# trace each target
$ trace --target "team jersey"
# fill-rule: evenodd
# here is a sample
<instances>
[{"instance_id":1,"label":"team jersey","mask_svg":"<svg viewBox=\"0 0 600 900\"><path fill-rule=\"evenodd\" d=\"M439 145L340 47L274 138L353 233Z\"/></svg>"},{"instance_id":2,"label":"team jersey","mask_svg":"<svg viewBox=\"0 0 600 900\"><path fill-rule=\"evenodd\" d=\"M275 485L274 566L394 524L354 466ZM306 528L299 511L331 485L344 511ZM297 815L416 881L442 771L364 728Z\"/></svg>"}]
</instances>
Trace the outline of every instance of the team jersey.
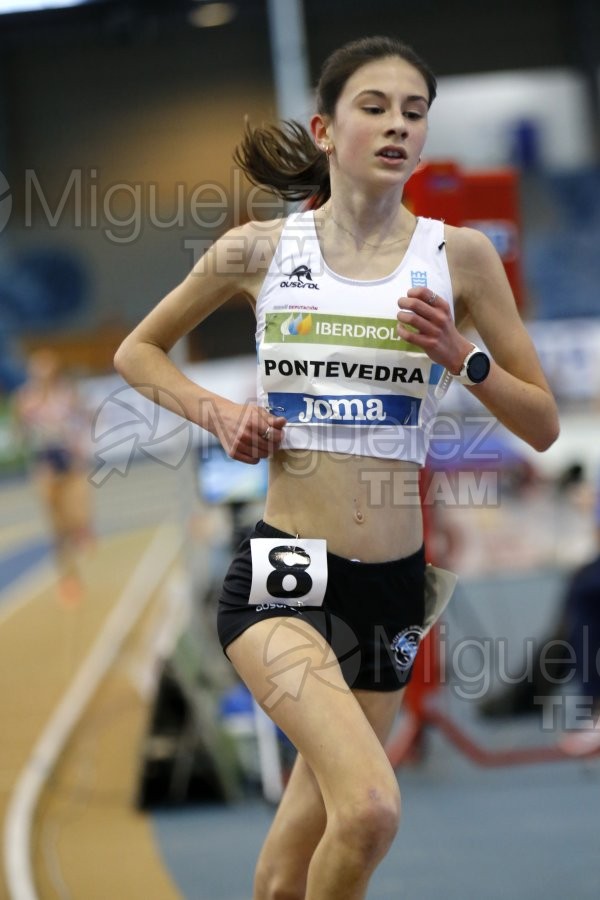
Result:
<instances>
[{"instance_id":1,"label":"team jersey","mask_svg":"<svg viewBox=\"0 0 600 900\"><path fill-rule=\"evenodd\" d=\"M401 264L387 277L365 281L340 276L328 267L321 253L312 210L288 217L256 303L257 387L258 404L287 419L281 446L288 449L311 450L412 461L423 466L427 452L428 436L439 404L433 392L443 370L420 349L397 335L397 301L412 287L424 286L443 297L453 309L452 290L445 249L443 222L420 217Z\"/></svg>"}]
</instances>

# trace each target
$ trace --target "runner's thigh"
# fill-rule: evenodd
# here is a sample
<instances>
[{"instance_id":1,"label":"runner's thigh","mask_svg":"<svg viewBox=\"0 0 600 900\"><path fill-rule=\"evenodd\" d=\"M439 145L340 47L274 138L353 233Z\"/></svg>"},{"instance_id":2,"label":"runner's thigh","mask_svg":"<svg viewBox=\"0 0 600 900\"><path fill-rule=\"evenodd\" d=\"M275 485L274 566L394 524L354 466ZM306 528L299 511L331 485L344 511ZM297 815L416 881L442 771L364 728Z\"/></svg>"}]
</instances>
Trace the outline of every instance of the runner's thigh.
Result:
<instances>
[{"instance_id":1,"label":"runner's thigh","mask_svg":"<svg viewBox=\"0 0 600 900\"><path fill-rule=\"evenodd\" d=\"M335 656L324 639L312 626L296 617L260 620L245 631L228 646L227 654L239 674L263 709L288 736L317 778L326 807L342 795L346 798L354 792L360 798L373 782L380 788L394 792L395 777L384 750L359 701L345 682ZM380 713L382 720L393 718L388 708L385 717Z\"/></svg>"}]
</instances>

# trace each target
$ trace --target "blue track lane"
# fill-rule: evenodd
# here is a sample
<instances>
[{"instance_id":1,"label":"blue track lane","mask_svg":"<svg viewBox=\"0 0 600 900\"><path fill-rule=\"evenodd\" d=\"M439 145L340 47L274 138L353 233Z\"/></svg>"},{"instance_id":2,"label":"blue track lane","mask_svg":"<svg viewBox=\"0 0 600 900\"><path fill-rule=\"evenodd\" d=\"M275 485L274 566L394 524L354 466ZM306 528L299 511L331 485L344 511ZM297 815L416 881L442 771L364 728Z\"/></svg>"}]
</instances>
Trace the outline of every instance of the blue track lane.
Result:
<instances>
[{"instance_id":1,"label":"blue track lane","mask_svg":"<svg viewBox=\"0 0 600 900\"><path fill-rule=\"evenodd\" d=\"M0 555L0 593L29 570L41 562L51 552L51 545L49 541L42 539L36 539ZM0 604L3 599L0 595Z\"/></svg>"}]
</instances>

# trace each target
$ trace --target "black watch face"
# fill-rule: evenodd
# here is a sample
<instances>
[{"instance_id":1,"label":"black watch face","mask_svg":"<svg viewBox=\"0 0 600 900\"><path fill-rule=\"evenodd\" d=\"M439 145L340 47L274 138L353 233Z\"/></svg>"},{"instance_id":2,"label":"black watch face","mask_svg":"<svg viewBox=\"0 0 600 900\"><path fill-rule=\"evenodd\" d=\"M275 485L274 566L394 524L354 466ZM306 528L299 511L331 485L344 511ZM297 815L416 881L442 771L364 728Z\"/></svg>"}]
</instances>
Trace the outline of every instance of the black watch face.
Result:
<instances>
[{"instance_id":1,"label":"black watch face","mask_svg":"<svg viewBox=\"0 0 600 900\"><path fill-rule=\"evenodd\" d=\"M490 360L486 353L482 352L477 352L470 357L467 366L467 374L469 379L474 383L480 383L486 379L490 369Z\"/></svg>"}]
</instances>

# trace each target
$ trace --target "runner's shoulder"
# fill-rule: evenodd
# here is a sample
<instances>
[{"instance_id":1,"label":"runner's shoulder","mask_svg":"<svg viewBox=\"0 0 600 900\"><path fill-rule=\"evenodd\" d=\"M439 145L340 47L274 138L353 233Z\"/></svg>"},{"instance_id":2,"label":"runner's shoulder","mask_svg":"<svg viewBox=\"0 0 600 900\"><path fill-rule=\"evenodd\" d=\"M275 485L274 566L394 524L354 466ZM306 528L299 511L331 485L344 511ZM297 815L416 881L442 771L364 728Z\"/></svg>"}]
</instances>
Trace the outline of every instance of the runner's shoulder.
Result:
<instances>
[{"instance_id":1,"label":"runner's shoulder","mask_svg":"<svg viewBox=\"0 0 600 900\"><path fill-rule=\"evenodd\" d=\"M250 221L230 229L218 238L204 257L199 261L194 270L195 274L212 274L218 276L222 284L226 283L237 292L245 294L252 303L258 295L261 286L273 259L285 220L280 218L266 221Z\"/></svg>"},{"instance_id":2,"label":"runner's shoulder","mask_svg":"<svg viewBox=\"0 0 600 900\"><path fill-rule=\"evenodd\" d=\"M271 258L274 253L280 238L285 222L285 218L278 218L263 221L253 220L232 228L221 237L218 243L226 242L236 245L240 252L244 252L247 258L253 255L259 249L262 255L272 247Z\"/></svg>"}]
</instances>

